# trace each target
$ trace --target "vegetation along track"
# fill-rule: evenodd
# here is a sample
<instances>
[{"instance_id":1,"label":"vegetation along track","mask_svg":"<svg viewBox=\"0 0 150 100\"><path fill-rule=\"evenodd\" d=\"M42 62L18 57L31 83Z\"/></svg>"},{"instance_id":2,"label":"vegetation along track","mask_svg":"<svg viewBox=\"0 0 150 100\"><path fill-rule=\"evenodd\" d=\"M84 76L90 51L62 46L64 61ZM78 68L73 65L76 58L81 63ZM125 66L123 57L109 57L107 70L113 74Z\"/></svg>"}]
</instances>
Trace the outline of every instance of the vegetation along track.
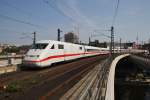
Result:
<instances>
[{"instance_id":1,"label":"vegetation along track","mask_svg":"<svg viewBox=\"0 0 150 100\"><path fill-rule=\"evenodd\" d=\"M100 62L98 61L107 57L105 56L95 56L97 57L92 57L78 60L74 62L67 63L50 68L42 69L43 70L29 71L21 72L12 74L12 76L8 76L9 81L8 81L6 76L3 78L2 76L2 83L6 85L6 89L5 89L2 91L0 91L0 99L2 99L9 100L11 97L11 100L22 99L26 100L29 99L35 100L40 99L54 98L57 99L66 91L70 88L77 82L94 66ZM59 89L59 93L58 91Z\"/></svg>"}]
</instances>

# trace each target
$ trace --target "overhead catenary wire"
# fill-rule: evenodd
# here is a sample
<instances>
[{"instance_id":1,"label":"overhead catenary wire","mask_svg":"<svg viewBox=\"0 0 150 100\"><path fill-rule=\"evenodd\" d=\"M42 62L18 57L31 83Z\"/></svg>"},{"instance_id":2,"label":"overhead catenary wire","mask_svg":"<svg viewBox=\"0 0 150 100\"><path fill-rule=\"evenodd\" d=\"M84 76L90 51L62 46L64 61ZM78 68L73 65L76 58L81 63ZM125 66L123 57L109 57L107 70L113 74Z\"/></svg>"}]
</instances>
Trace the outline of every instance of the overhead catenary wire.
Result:
<instances>
[{"instance_id":1,"label":"overhead catenary wire","mask_svg":"<svg viewBox=\"0 0 150 100\"><path fill-rule=\"evenodd\" d=\"M30 17L31 16L33 15L29 12L17 7L10 3L5 0L2 0L1 3L2 3L6 6L10 8L12 8L19 12L20 12Z\"/></svg>"},{"instance_id":2,"label":"overhead catenary wire","mask_svg":"<svg viewBox=\"0 0 150 100\"><path fill-rule=\"evenodd\" d=\"M17 19L12 17L0 14L0 16L1 18L13 21L24 24L36 27L42 27L40 25L34 24L26 21L20 20Z\"/></svg>"},{"instance_id":3,"label":"overhead catenary wire","mask_svg":"<svg viewBox=\"0 0 150 100\"><path fill-rule=\"evenodd\" d=\"M0 28L1 31L6 31L10 33L14 33L19 34L22 32L14 30L6 28Z\"/></svg>"},{"instance_id":4,"label":"overhead catenary wire","mask_svg":"<svg viewBox=\"0 0 150 100\"><path fill-rule=\"evenodd\" d=\"M64 16L66 15L60 11L56 6L55 4L54 6L55 2L54 4L55 0L43 0L44 3L48 5L60 14Z\"/></svg>"},{"instance_id":5,"label":"overhead catenary wire","mask_svg":"<svg viewBox=\"0 0 150 100\"><path fill-rule=\"evenodd\" d=\"M28 32L24 32L13 30L12 30L5 28L0 28L1 31L6 31L10 34L18 34L23 33L21 35L24 37L18 37L21 39L28 38L26 37L33 38L30 36L28 36L32 33ZM6 34L6 33L5 32L5 34Z\"/></svg>"},{"instance_id":6,"label":"overhead catenary wire","mask_svg":"<svg viewBox=\"0 0 150 100\"><path fill-rule=\"evenodd\" d=\"M72 20L70 21L75 21L73 19L67 16L59 9L57 8L56 1L58 0L43 0L44 3L48 5L53 9L56 11L58 12L56 13L58 13L65 17L68 17L68 19Z\"/></svg>"},{"instance_id":7,"label":"overhead catenary wire","mask_svg":"<svg viewBox=\"0 0 150 100\"><path fill-rule=\"evenodd\" d=\"M112 22L112 26L114 26L118 12L120 1L121 0L117 0L117 4L115 8L115 11Z\"/></svg>"},{"instance_id":8,"label":"overhead catenary wire","mask_svg":"<svg viewBox=\"0 0 150 100\"><path fill-rule=\"evenodd\" d=\"M0 13L0 18L1 18L13 21L24 24L28 25L42 29L45 29L43 30L47 29L49 29L45 27L37 24L32 23L28 21L20 20L16 18L9 16L1 14ZM17 6L14 5L9 2L5 1L7 0L2 0L1 3L2 3L6 6L10 8L12 8L21 13L22 13L28 17L34 17L32 13L25 10L17 7Z\"/></svg>"}]
</instances>

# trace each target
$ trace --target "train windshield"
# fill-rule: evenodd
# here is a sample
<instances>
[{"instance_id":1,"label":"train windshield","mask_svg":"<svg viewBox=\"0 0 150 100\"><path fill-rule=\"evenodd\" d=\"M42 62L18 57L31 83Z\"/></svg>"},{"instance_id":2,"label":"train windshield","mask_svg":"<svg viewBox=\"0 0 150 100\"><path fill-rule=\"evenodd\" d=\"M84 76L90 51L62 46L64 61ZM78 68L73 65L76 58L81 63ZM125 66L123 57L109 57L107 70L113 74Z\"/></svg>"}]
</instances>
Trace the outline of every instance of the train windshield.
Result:
<instances>
[{"instance_id":1,"label":"train windshield","mask_svg":"<svg viewBox=\"0 0 150 100\"><path fill-rule=\"evenodd\" d=\"M45 49L47 47L48 43L35 43L37 44L33 45L31 49Z\"/></svg>"}]
</instances>

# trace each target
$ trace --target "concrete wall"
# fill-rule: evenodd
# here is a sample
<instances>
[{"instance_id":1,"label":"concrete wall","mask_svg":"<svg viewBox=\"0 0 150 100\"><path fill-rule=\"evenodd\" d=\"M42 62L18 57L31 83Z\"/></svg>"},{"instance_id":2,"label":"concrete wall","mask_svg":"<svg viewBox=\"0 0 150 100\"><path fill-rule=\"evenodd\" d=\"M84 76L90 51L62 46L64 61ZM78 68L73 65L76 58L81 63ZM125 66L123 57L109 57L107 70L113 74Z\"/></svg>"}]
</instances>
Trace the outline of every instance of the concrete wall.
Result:
<instances>
[{"instance_id":1,"label":"concrete wall","mask_svg":"<svg viewBox=\"0 0 150 100\"><path fill-rule=\"evenodd\" d=\"M121 55L115 58L112 63L110 69L108 78L107 87L105 100L114 100L114 87L115 73L115 69L118 62L122 59L130 55L128 54L123 54L125 55Z\"/></svg>"},{"instance_id":2,"label":"concrete wall","mask_svg":"<svg viewBox=\"0 0 150 100\"><path fill-rule=\"evenodd\" d=\"M11 66L7 67L1 67L0 70L0 74L2 74L12 72L17 71L17 66Z\"/></svg>"},{"instance_id":3,"label":"concrete wall","mask_svg":"<svg viewBox=\"0 0 150 100\"><path fill-rule=\"evenodd\" d=\"M11 61L11 65L15 65L20 64L22 63L22 59L13 59L12 57ZM9 60L0 60L0 67L4 67L9 66L8 61Z\"/></svg>"}]
</instances>

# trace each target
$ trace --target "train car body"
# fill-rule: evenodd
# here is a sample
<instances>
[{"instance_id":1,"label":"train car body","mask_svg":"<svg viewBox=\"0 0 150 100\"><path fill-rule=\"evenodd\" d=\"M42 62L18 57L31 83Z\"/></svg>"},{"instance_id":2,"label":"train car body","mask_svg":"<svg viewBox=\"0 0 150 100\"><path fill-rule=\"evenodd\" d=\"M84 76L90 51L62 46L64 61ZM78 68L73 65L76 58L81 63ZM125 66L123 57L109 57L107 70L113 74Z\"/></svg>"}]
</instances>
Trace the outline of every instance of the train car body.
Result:
<instances>
[{"instance_id":1,"label":"train car body","mask_svg":"<svg viewBox=\"0 0 150 100\"><path fill-rule=\"evenodd\" d=\"M108 54L108 52L104 52L104 49L90 46L86 46L77 44L63 42L50 40L42 40L37 42L36 43L36 44L32 46L32 47L27 53L23 61L23 65L25 65L29 67L44 67L49 66L54 63L65 61L76 59L84 57L92 56L102 54Z\"/></svg>"}]
</instances>

